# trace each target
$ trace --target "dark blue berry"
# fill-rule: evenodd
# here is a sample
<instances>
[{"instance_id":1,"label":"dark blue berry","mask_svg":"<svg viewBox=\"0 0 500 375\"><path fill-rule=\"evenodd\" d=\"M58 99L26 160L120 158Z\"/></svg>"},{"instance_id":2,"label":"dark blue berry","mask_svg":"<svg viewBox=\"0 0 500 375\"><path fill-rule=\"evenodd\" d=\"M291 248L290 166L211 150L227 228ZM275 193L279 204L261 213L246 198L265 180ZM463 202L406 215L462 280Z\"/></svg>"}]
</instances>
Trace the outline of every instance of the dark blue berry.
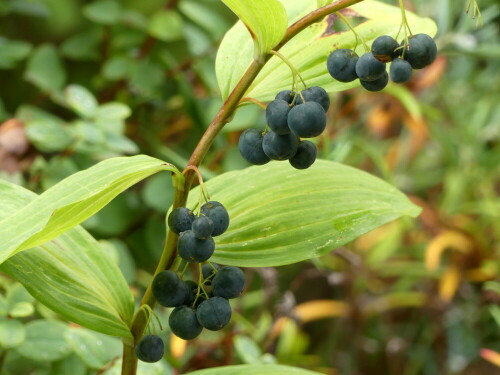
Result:
<instances>
[{"instance_id":1,"label":"dark blue berry","mask_svg":"<svg viewBox=\"0 0 500 375\"><path fill-rule=\"evenodd\" d=\"M356 65L356 73L360 80L367 81L374 81L380 78L386 71L386 64L381 62L375 58L371 52L369 52L360 57Z\"/></svg>"},{"instance_id":2,"label":"dark blue berry","mask_svg":"<svg viewBox=\"0 0 500 375\"><path fill-rule=\"evenodd\" d=\"M239 149L240 153L245 160L252 164L257 165L262 165L268 163L271 159L264 153L262 144L263 140L262 132L256 129L246 129L240 136L238 144Z\"/></svg>"},{"instance_id":3,"label":"dark blue berry","mask_svg":"<svg viewBox=\"0 0 500 375\"><path fill-rule=\"evenodd\" d=\"M196 298L197 293L198 289L198 284L195 282L191 280L187 280L183 282L187 285L188 291L189 291L188 298L185 302L184 305L188 305L189 306L193 304Z\"/></svg>"},{"instance_id":4,"label":"dark blue berry","mask_svg":"<svg viewBox=\"0 0 500 375\"><path fill-rule=\"evenodd\" d=\"M398 83L402 83L406 82L411 78L413 69L409 62L399 58L395 58L391 64L390 69L390 77L393 82Z\"/></svg>"},{"instance_id":5,"label":"dark blue berry","mask_svg":"<svg viewBox=\"0 0 500 375\"><path fill-rule=\"evenodd\" d=\"M201 332L203 328L198 321L195 310L187 306L181 306L175 308L170 315L169 320L169 325L173 333L177 336L185 340L189 340L193 339L198 336Z\"/></svg>"},{"instance_id":6,"label":"dark blue berry","mask_svg":"<svg viewBox=\"0 0 500 375\"><path fill-rule=\"evenodd\" d=\"M229 299L238 297L242 292L245 286L245 276L242 270L236 267L229 266L231 267L224 267L219 270L215 276L212 282L212 290L215 296L223 297L224 298Z\"/></svg>"},{"instance_id":7,"label":"dark blue berry","mask_svg":"<svg viewBox=\"0 0 500 375\"><path fill-rule=\"evenodd\" d=\"M296 152L298 145L299 141L296 135L291 133L283 135L279 135L271 131L264 136L263 143L263 147L264 151L268 157L274 160L287 160L293 156Z\"/></svg>"},{"instance_id":8,"label":"dark blue berry","mask_svg":"<svg viewBox=\"0 0 500 375\"><path fill-rule=\"evenodd\" d=\"M317 86L313 86L304 90L299 93L303 96L298 96L295 104L297 105L301 104L305 101L306 102L313 101L319 103L323 108L326 112L330 105L330 99L328 93L321 87ZM304 100L303 102L302 97Z\"/></svg>"},{"instance_id":9,"label":"dark blue berry","mask_svg":"<svg viewBox=\"0 0 500 375\"><path fill-rule=\"evenodd\" d=\"M154 279L152 285L152 293L160 305L167 307L174 307L182 305L189 299L189 291L186 285L178 276L175 272L167 270L157 274Z\"/></svg>"},{"instance_id":10,"label":"dark blue berry","mask_svg":"<svg viewBox=\"0 0 500 375\"><path fill-rule=\"evenodd\" d=\"M207 285L211 285L211 281L217 272L213 269L215 268L217 271L220 267L217 264L213 263L211 265L207 263L202 265L202 269L203 279L206 280L204 284Z\"/></svg>"},{"instance_id":11,"label":"dark blue berry","mask_svg":"<svg viewBox=\"0 0 500 375\"><path fill-rule=\"evenodd\" d=\"M421 69L431 64L435 59L437 55L437 47L435 42L429 35L425 34L417 34L410 37L408 41L408 45L404 48L403 57L406 60L410 63L413 69ZM400 44L404 45L405 41Z\"/></svg>"},{"instance_id":12,"label":"dark blue berry","mask_svg":"<svg viewBox=\"0 0 500 375\"><path fill-rule=\"evenodd\" d=\"M212 236L217 236L223 234L227 229L229 225L229 215L227 211L223 205L219 202L214 201L210 201L201 206L200 214L209 217L213 221L214 225Z\"/></svg>"},{"instance_id":13,"label":"dark blue berry","mask_svg":"<svg viewBox=\"0 0 500 375\"><path fill-rule=\"evenodd\" d=\"M360 80L361 84L366 90L374 92L380 91L384 89L387 86L389 78L389 77L386 71L381 77L376 80L372 81L364 81Z\"/></svg>"},{"instance_id":14,"label":"dark blue berry","mask_svg":"<svg viewBox=\"0 0 500 375\"><path fill-rule=\"evenodd\" d=\"M286 134L290 132L290 129L288 128L287 119L288 113L290 109L289 103L283 100L278 99L269 103L266 109L266 119L267 123L271 129L278 134Z\"/></svg>"},{"instance_id":15,"label":"dark blue berry","mask_svg":"<svg viewBox=\"0 0 500 375\"><path fill-rule=\"evenodd\" d=\"M311 142L306 140L302 140L299 145L297 152L289 161L292 166L297 169L306 169L310 167L314 162L316 158L317 154L317 150L315 145Z\"/></svg>"},{"instance_id":16,"label":"dark blue berry","mask_svg":"<svg viewBox=\"0 0 500 375\"><path fill-rule=\"evenodd\" d=\"M329 56L327 60L327 67L328 71L333 78L341 82L351 82L358 78L356 71L356 66L359 56L353 51L349 49L339 49L332 52Z\"/></svg>"},{"instance_id":17,"label":"dark blue berry","mask_svg":"<svg viewBox=\"0 0 500 375\"><path fill-rule=\"evenodd\" d=\"M209 218L205 216L200 216L193 221L192 228L193 234L199 239L206 239L211 236L212 232L213 232L214 226L213 221Z\"/></svg>"},{"instance_id":18,"label":"dark blue berry","mask_svg":"<svg viewBox=\"0 0 500 375\"><path fill-rule=\"evenodd\" d=\"M401 50L398 42L392 37L387 35L383 35L375 39L375 41L373 42L371 50L374 57L381 62L386 63L391 61L396 58L401 54Z\"/></svg>"},{"instance_id":19,"label":"dark blue berry","mask_svg":"<svg viewBox=\"0 0 500 375\"><path fill-rule=\"evenodd\" d=\"M200 263L205 261L209 259L212 255L215 249L215 245L211 236L205 239L197 239L192 230L187 230L189 231L182 232L178 238L177 247L179 255L181 258L189 262L196 262Z\"/></svg>"},{"instance_id":20,"label":"dark blue berry","mask_svg":"<svg viewBox=\"0 0 500 375\"><path fill-rule=\"evenodd\" d=\"M225 327L229 322L231 318L231 307L227 299L220 297L215 296L204 301L197 307L196 314L198 320L201 325L205 328L209 330L216 331L221 329Z\"/></svg>"},{"instance_id":21,"label":"dark blue berry","mask_svg":"<svg viewBox=\"0 0 500 375\"><path fill-rule=\"evenodd\" d=\"M191 225L195 218L194 214L188 209L185 207L178 207L171 212L168 217L168 226L174 233L179 234L184 231L191 229Z\"/></svg>"},{"instance_id":22,"label":"dark blue berry","mask_svg":"<svg viewBox=\"0 0 500 375\"><path fill-rule=\"evenodd\" d=\"M288 124L293 133L302 138L308 138L320 135L324 130L326 126L326 114L323 107L318 102L310 101L293 107L288 116Z\"/></svg>"},{"instance_id":23,"label":"dark blue berry","mask_svg":"<svg viewBox=\"0 0 500 375\"><path fill-rule=\"evenodd\" d=\"M295 92L291 90L285 90L280 92L276 95L275 99L279 100L283 100L290 104L292 103L294 98L295 98Z\"/></svg>"},{"instance_id":24,"label":"dark blue berry","mask_svg":"<svg viewBox=\"0 0 500 375\"><path fill-rule=\"evenodd\" d=\"M138 359L144 362L152 363L157 362L163 358L164 352L164 344L161 338L155 335L146 335L140 341L135 348L135 352Z\"/></svg>"}]
</instances>

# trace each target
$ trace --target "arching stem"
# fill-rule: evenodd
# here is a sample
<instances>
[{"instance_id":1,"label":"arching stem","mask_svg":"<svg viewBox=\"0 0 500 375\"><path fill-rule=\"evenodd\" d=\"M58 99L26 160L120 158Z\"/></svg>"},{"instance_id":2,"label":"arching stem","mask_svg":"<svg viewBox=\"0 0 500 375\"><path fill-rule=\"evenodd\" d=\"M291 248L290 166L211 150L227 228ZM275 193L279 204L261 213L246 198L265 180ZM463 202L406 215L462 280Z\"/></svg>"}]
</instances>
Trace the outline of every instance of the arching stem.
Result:
<instances>
[{"instance_id":1,"label":"arching stem","mask_svg":"<svg viewBox=\"0 0 500 375\"><path fill-rule=\"evenodd\" d=\"M358 44L358 40L361 40L366 52L368 52L371 50L370 49L365 41L355 30L345 16L338 12L334 13L344 22L353 33L355 36L356 40L356 44L354 48L355 50Z\"/></svg>"},{"instance_id":2,"label":"arching stem","mask_svg":"<svg viewBox=\"0 0 500 375\"><path fill-rule=\"evenodd\" d=\"M257 60L253 60L242 77L223 104L200 140L192 154L182 176L177 176L174 180L175 193L174 197L173 208L185 206L195 172L191 166L198 167L218 134L234 113L245 94L259 73L273 54L270 53ZM304 29L328 15L363 1L364 0L338 0L308 14L289 27L282 39L272 50L277 51ZM139 341L143 334L147 324L144 314L135 314L131 324L131 332L134 340L124 339L124 345L122 367L122 375L136 375L137 369L137 358L134 352L134 346ZM173 231L168 231L163 251L155 272L154 276L163 270L171 268L176 257L176 245L178 236ZM156 301L152 293L152 286L150 282L141 301L141 305L149 305L153 310Z\"/></svg>"}]
</instances>

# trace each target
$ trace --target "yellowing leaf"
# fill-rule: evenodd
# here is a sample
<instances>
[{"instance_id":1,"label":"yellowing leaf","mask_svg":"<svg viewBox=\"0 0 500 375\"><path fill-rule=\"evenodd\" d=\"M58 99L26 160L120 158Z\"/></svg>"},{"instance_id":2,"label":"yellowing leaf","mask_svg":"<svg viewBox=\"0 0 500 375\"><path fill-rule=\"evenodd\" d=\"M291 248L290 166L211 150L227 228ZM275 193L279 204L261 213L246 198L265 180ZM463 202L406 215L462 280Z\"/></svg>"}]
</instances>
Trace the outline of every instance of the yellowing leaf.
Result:
<instances>
[{"instance_id":1,"label":"yellowing leaf","mask_svg":"<svg viewBox=\"0 0 500 375\"><path fill-rule=\"evenodd\" d=\"M441 277L439 284L439 295L443 301L448 302L452 300L455 294L460 283L461 276L461 272L458 268L454 266L449 266Z\"/></svg>"},{"instance_id":2,"label":"yellowing leaf","mask_svg":"<svg viewBox=\"0 0 500 375\"><path fill-rule=\"evenodd\" d=\"M179 358L183 356L185 352L187 347L188 341L184 340L180 338L175 335L171 335L170 338L170 351L171 355L175 358Z\"/></svg>"},{"instance_id":3,"label":"yellowing leaf","mask_svg":"<svg viewBox=\"0 0 500 375\"><path fill-rule=\"evenodd\" d=\"M490 349L481 349L480 354L482 358L495 365L495 366L500 367L500 353Z\"/></svg>"},{"instance_id":4,"label":"yellowing leaf","mask_svg":"<svg viewBox=\"0 0 500 375\"><path fill-rule=\"evenodd\" d=\"M350 312L350 306L346 303L341 301L323 300L314 300L297 305L292 311L291 316L296 317L302 323L306 323L317 320L326 318L343 317L347 316ZM293 321L287 317L282 317L277 320L272 329L270 335L272 337L277 337L287 324Z\"/></svg>"},{"instance_id":5,"label":"yellowing leaf","mask_svg":"<svg viewBox=\"0 0 500 375\"><path fill-rule=\"evenodd\" d=\"M428 301L428 297L425 293L417 292L395 292L378 298L368 303L364 306L363 313L369 316L383 313L394 309L412 307L421 307Z\"/></svg>"},{"instance_id":6,"label":"yellowing leaf","mask_svg":"<svg viewBox=\"0 0 500 375\"><path fill-rule=\"evenodd\" d=\"M439 265L442 254L447 249L453 249L467 255L472 251L473 245L469 238L459 232L450 230L442 233L435 237L428 245L425 252L425 263L428 270L432 271L437 269Z\"/></svg>"}]
</instances>

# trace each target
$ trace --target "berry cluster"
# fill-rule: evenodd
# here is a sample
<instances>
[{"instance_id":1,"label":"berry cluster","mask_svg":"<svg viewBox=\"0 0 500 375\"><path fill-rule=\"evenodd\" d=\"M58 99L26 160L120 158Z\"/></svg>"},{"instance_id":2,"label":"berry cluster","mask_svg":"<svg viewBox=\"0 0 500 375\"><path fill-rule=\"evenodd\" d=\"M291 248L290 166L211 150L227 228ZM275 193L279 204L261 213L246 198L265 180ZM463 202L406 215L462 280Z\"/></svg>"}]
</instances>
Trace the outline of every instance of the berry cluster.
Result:
<instances>
[{"instance_id":1,"label":"berry cluster","mask_svg":"<svg viewBox=\"0 0 500 375\"><path fill-rule=\"evenodd\" d=\"M241 269L229 266L223 267L210 263L205 263L201 268L200 283L189 280L184 281L175 272L168 270L162 271L155 276L152 286L152 292L159 304L166 307L175 307L169 318L169 325L173 333L179 337L186 340L193 339L199 335L203 328L214 331L220 330L229 323L232 312L228 299L237 298L242 292L245 285L245 276ZM192 211L184 207L175 208L168 217L168 224L170 229L179 236L177 246L180 257L189 262L201 263L207 261L214 252L215 245L212 237L217 236L225 232L229 225L229 216L227 211L220 202L210 201L201 206L199 216L195 216ZM153 362L162 358L163 354L163 342L153 335L146 335L136 347L136 354L139 359L148 362Z\"/></svg>"},{"instance_id":2,"label":"berry cluster","mask_svg":"<svg viewBox=\"0 0 500 375\"><path fill-rule=\"evenodd\" d=\"M244 159L255 165L263 165L271 160L288 160L295 169L306 169L314 163L317 153L316 146L311 142L300 138L310 138L318 136L323 132L326 126L326 113L330 104L329 96L323 88L314 86L304 90L297 94L290 90L281 91L266 108L266 121L271 130L267 132L262 132L256 129L249 129L242 133L239 140L239 150Z\"/></svg>"},{"instance_id":3,"label":"berry cluster","mask_svg":"<svg viewBox=\"0 0 500 375\"><path fill-rule=\"evenodd\" d=\"M411 79L412 69L421 69L429 65L435 60L437 53L437 48L433 39L428 34L415 34L404 40L400 44L393 38L387 35L378 37L373 43L371 50L360 57L352 50L346 49L339 49L332 52L327 59L327 69L333 78L341 82L351 82L358 78L362 86L369 91L379 91L386 87L389 80L389 75L386 70L386 63L391 62L390 73L390 79L396 83L403 83Z\"/></svg>"}]
</instances>

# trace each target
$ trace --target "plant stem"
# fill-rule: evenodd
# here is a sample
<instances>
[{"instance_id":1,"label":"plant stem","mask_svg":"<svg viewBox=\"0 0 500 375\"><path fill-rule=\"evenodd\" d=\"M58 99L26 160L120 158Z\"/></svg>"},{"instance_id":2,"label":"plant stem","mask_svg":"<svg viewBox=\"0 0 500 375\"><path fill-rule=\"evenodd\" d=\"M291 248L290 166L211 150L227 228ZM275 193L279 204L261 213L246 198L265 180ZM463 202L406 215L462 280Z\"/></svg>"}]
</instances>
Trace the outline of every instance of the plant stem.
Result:
<instances>
[{"instance_id":1,"label":"plant stem","mask_svg":"<svg viewBox=\"0 0 500 375\"><path fill-rule=\"evenodd\" d=\"M185 206L193 178L195 174L193 167L198 167L218 134L234 113L246 92L268 60L272 57L272 53L261 57L259 61L253 60L240 80L221 107L197 145L190 158L187 166L183 173L184 179L176 177L174 181L175 193L174 197L173 208ZM272 50L277 51L304 29L328 15L363 1L364 0L339 0L333 3L318 9L308 14L288 28L283 38ZM124 342L122 375L135 375L137 368L137 359L134 352L134 346L141 338L148 323L144 313L136 313L131 324L131 331L134 338L134 344ZM163 270L168 269L173 265L176 255L176 245L178 236L171 231L168 232L162 255L155 271L154 276ZM152 284L150 283L141 301L141 305L147 304L153 309L156 301L152 293Z\"/></svg>"},{"instance_id":2,"label":"plant stem","mask_svg":"<svg viewBox=\"0 0 500 375\"><path fill-rule=\"evenodd\" d=\"M300 74L290 61L283 55L277 51L272 50L270 53L277 56L278 57L289 67L292 73L293 85L293 90L300 91L298 90L298 86L296 83L296 77L300 77L299 78L305 88L307 88L307 86L305 82Z\"/></svg>"},{"instance_id":3,"label":"plant stem","mask_svg":"<svg viewBox=\"0 0 500 375\"><path fill-rule=\"evenodd\" d=\"M407 20L405 9L404 5L403 0L399 0L400 9L401 9L402 18L402 22L408 31L410 36L412 36L413 35L409 26L409 24Z\"/></svg>"},{"instance_id":4,"label":"plant stem","mask_svg":"<svg viewBox=\"0 0 500 375\"><path fill-rule=\"evenodd\" d=\"M336 12L337 15L345 24L354 34L356 39L356 44L354 49L356 49L356 48L358 44L358 40L361 40L366 52L368 52L371 50L370 49L363 38L359 35L358 34L344 15L343 16L341 12Z\"/></svg>"}]
</instances>

